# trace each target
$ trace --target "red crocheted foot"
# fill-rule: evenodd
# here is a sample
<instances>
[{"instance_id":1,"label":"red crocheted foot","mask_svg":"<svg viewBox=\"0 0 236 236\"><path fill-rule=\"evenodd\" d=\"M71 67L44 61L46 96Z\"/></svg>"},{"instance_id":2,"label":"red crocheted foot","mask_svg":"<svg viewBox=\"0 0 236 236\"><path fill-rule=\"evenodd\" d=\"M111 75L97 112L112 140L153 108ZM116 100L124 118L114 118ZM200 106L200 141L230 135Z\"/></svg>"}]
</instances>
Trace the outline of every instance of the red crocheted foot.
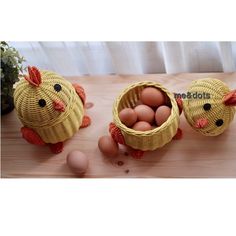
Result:
<instances>
[{"instance_id":1,"label":"red crocheted foot","mask_svg":"<svg viewBox=\"0 0 236 236\"><path fill-rule=\"evenodd\" d=\"M133 149L130 154L133 158L138 159L142 159L143 155L144 155L144 151L140 150Z\"/></svg>"},{"instance_id":2,"label":"red crocheted foot","mask_svg":"<svg viewBox=\"0 0 236 236\"><path fill-rule=\"evenodd\" d=\"M54 144L49 144L49 147L52 152L52 153L57 154L63 151L63 145L64 147L63 142L59 142Z\"/></svg>"},{"instance_id":3,"label":"red crocheted foot","mask_svg":"<svg viewBox=\"0 0 236 236\"><path fill-rule=\"evenodd\" d=\"M176 134L173 138L175 140L177 140L182 139L183 135L183 133L181 129L179 127Z\"/></svg>"},{"instance_id":4,"label":"red crocheted foot","mask_svg":"<svg viewBox=\"0 0 236 236\"><path fill-rule=\"evenodd\" d=\"M81 99L83 103L84 104L85 104L86 96L85 92L83 88L84 87L82 87L78 84L72 84L75 89L77 94L78 94Z\"/></svg>"},{"instance_id":5,"label":"red crocheted foot","mask_svg":"<svg viewBox=\"0 0 236 236\"><path fill-rule=\"evenodd\" d=\"M82 123L80 127L81 128L83 128L88 127L91 123L91 118L89 116L85 115L83 118Z\"/></svg>"},{"instance_id":6,"label":"red crocheted foot","mask_svg":"<svg viewBox=\"0 0 236 236\"><path fill-rule=\"evenodd\" d=\"M118 144L123 144L123 145L125 144L125 140L123 135L120 129L117 127L116 126L112 121L109 125L109 131L111 135L111 136L115 142L120 143Z\"/></svg>"},{"instance_id":7,"label":"red crocheted foot","mask_svg":"<svg viewBox=\"0 0 236 236\"><path fill-rule=\"evenodd\" d=\"M41 138L33 129L26 127L22 127L21 129L22 137L28 142L32 144L39 145L45 145L45 143Z\"/></svg>"}]
</instances>

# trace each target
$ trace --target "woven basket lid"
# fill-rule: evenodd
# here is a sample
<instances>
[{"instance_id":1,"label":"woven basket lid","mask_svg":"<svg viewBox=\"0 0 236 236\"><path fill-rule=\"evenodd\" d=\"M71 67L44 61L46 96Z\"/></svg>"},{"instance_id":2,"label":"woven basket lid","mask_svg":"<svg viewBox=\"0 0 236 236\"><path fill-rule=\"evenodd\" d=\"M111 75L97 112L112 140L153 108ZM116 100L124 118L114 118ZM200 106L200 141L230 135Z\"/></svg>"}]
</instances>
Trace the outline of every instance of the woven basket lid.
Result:
<instances>
[{"instance_id":1,"label":"woven basket lid","mask_svg":"<svg viewBox=\"0 0 236 236\"><path fill-rule=\"evenodd\" d=\"M199 132L204 135L209 136L215 136L220 134L224 132L228 127L231 121L233 120L235 112L236 111L234 106L228 105L224 102L226 96L231 92L229 88L222 81L215 79L209 78L193 81L188 90L186 99L183 99L183 108L186 119L193 129Z\"/></svg>"}]
</instances>

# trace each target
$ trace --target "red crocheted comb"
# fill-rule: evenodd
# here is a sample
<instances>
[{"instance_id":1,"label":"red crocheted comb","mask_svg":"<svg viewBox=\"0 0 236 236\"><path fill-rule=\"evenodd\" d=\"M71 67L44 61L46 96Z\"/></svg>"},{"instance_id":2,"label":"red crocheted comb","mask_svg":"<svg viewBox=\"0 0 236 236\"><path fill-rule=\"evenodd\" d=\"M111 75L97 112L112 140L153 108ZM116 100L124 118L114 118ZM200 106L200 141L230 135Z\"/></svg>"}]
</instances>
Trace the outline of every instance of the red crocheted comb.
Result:
<instances>
[{"instance_id":1,"label":"red crocheted comb","mask_svg":"<svg viewBox=\"0 0 236 236\"><path fill-rule=\"evenodd\" d=\"M233 90L224 97L223 102L226 106L236 106L236 90Z\"/></svg>"},{"instance_id":2,"label":"red crocheted comb","mask_svg":"<svg viewBox=\"0 0 236 236\"><path fill-rule=\"evenodd\" d=\"M33 67L28 66L28 75L29 73L28 77L27 75L23 77L32 85L38 87L41 83L41 76L40 72L37 68L33 66Z\"/></svg>"}]
</instances>

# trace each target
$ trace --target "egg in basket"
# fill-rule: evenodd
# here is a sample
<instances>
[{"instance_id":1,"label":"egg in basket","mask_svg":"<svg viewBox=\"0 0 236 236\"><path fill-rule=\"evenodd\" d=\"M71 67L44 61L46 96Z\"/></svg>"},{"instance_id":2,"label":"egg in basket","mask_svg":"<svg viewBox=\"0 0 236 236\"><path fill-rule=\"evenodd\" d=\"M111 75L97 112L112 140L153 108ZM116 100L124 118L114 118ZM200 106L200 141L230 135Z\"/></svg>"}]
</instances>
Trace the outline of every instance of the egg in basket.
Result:
<instances>
[{"instance_id":1,"label":"egg in basket","mask_svg":"<svg viewBox=\"0 0 236 236\"><path fill-rule=\"evenodd\" d=\"M236 110L236 90L230 90L226 84L219 80L210 78L193 81L190 86L186 94L190 95L183 99L182 97L171 93L159 83L146 81L133 84L126 88L118 97L114 102L113 111L113 121L109 126L109 131L113 140L115 143L124 145L132 148L131 155L136 158L141 158L145 151L150 151L161 147L168 143L173 139L180 139L182 136L182 131L178 128L180 115L183 109L186 119L192 128L203 135L210 136L216 136L221 134L228 128L234 117ZM106 151L106 146L99 145L101 152ZM194 94L202 95L197 97L190 96ZM109 140L110 145L115 145ZM202 94L207 95L205 99Z\"/></svg>"},{"instance_id":2,"label":"egg in basket","mask_svg":"<svg viewBox=\"0 0 236 236\"><path fill-rule=\"evenodd\" d=\"M144 81L138 83L132 84L121 93L116 100L113 107L113 122L110 123L109 130L112 137L115 142L131 147L132 149L131 155L136 158L141 158L145 151L150 151L161 147L168 143L174 138L181 138L182 131L178 128L179 124L179 118L181 111L181 100L176 100L173 94L170 92L160 84L155 82Z\"/></svg>"}]
</instances>

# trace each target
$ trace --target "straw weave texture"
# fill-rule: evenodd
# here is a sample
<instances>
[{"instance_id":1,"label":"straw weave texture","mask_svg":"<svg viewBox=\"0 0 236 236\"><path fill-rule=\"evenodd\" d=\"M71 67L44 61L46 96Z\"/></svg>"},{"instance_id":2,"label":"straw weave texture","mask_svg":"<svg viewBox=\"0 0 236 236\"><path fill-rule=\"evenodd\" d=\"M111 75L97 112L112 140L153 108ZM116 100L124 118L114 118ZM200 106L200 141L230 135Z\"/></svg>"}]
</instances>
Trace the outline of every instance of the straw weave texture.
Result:
<instances>
[{"instance_id":1,"label":"straw weave texture","mask_svg":"<svg viewBox=\"0 0 236 236\"><path fill-rule=\"evenodd\" d=\"M203 79L200 79L193 82L188 90L189 93L194 94L197 92L199 94L207 93L210 95L210 99L183 99L183 108L185 116L188 122L192 128L204 135L209 136L216 136L222 133L226 130L233 119L236 111L235 107L231 106L226 106L223 102L224 96L230 92L230 89L221 81L217 79L207 78ZM199 129L195 128L195 124L196 120L201 118L205 118L209 120L209 124L204 128ZM203 107L208 102L211 106L211 110L205 111ZM218 127L215 122L219 119L223 119L223 125Z\"/></svg>"},{"instance_id":2,"label":"straw weave texture","mask_svg":"<svg viewBox=\"0 0 236 236\"><path fill-rule=\"evenodd\" d=\"M121 131L125 139L125 144L133 148L145 151L150 150L154 150L163 146L167 143L170 142L175 135L177 131L179 123L179 112L177 104L172 93L171 93L160 84L153 82L145 81L143 82L135 83L126 88L118 97L115 102L113 106L113 118L116 125ZM172 105L172 109L171 114L166 122L161 125L161 126L156 128L149 131L141 132L143 131L136 131L132 129L127 127L123 124L121 122L118 115L120 111L124 108L129 107L133 108L139 99L141 91L145 88L151 86L160 89L165 92L170 99Z\"/></svg>"},{"instance_id":3,"label":"straw weave texture","mask_svg":"<svg viewBox=\"0 0 236 236\"><path fill-rule=\"evenodd\" d=\"M81 124L84 113L83 103L71 84L56 73L48 71L40 71L42 80L42 82L38 88L30 84L24 79L20 80L16 87L14 94L14 101L17 114L23 125L29 128L31 128L38 133L45 143L54 143L61 142L73 136L78 130ZM63 112L56 111L53 107L53 100L61 100L65 105L65 111ZM59 93L54 90L54 84L61 84L62 89ZM39 99L44 99L46 102L46 106L40 107L38 103Z\"/></svg>"}]
</instances>

